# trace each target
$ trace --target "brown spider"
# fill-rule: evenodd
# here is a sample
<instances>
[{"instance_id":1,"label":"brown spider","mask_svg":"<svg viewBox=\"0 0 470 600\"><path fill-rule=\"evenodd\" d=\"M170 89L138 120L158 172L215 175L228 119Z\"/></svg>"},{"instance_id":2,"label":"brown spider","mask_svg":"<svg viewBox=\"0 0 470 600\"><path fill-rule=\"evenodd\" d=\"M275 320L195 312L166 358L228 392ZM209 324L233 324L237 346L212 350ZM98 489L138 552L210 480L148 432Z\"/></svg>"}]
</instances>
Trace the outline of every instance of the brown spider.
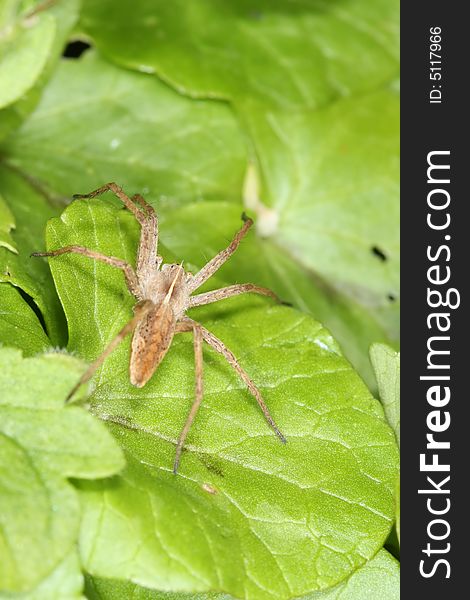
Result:
<instances>
[{"instance_id":1,"label":"brown spider","mask_svg":"<svg viewBox=\"0 0 470 600\"><path fill-rule=\"evenodd\" d=\"M223 356L239 375L257 401L267 421L282 442L287 442L272 418L259 390L232 353L223 342L200 324L185 315L189 308L204 305L246 292L254 292L279 300L271 290L251 284L237 284L193 296L194 292L216 272L234 253L254 221L242 214L244 223L228 247L214 257L194 275L184 270L181 264L163 264L163 258L157 254L158 236L158 221L154 209L138 193L130 199L116 183L109 183L88 194L76 194L73 198L90 198L98 196L110 189L134 215L142 228L137 254L137 263L135 272L131 265L119 258L107 256L81 246L73 245L46 252L31 254L36 257L52 257L67 253L74 253L97 260L122 270L129 290L138 301L134 308L134 317L127 323L82 376L66 398L68 402L79 387L90 379L96 370L127 334L133 332L130 361L130 381L134 386L141 387L150 379L168 351L175 333L193 332L195 361L195 399L177 442L173 473L177 471L185 439L203 398L203 363L202 344L203 340Z\"/></svg>"}]
</instances>

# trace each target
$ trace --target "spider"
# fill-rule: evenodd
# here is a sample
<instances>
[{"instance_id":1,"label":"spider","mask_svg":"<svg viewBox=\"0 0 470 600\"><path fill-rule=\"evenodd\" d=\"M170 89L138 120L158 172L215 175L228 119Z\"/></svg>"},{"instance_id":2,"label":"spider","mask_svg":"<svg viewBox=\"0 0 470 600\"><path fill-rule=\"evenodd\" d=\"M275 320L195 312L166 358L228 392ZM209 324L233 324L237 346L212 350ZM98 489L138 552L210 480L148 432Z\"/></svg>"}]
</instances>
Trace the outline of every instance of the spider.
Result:
<instances>
[{"instance_id":1,"label":"spider","mask_svg":"<svg viewBox=\"0 0 470 600\"><path fill-rule=\"evenodd\" d=\"M134 316L119 332L102 353L88 368L67 396L67 403L80 386L88 381L106 358L128 334L133 332L129 370L131 383L137 387L143 387L152 376L166 354L176 333L193 332L195 364L195 394L193 403L184 426L177 440L173 471L176 475L186 438L203 398L203 364L202 341L206 343L223 356L238 374L256 400L266 420L280 440L285 443L285 438L274 421L258 388L225 344L202 325L185 315L187 309L216 302L242 293L253 292L279 300L271 290L248 283L232 285L204 293L192 294L202 285L231 257L254 222L243 213L242 218L244 223L227 248L218 253L194 275L184 270L181 264L164 264L162 257L157 254L158 238L158 220L154 209L139 193L129 198L116 183L111 182L87 194L75 194L74 198L91 198L99 196L108 190L114 193L133 214L141 227L135 271L130 264L119 258L105 255L82 246L72 245L47 252L34 252L31 257L55 257L68 253L75 253L104 263L122 270L129 291L138 301L134 307Z\"/></svg>"}]
</instances>

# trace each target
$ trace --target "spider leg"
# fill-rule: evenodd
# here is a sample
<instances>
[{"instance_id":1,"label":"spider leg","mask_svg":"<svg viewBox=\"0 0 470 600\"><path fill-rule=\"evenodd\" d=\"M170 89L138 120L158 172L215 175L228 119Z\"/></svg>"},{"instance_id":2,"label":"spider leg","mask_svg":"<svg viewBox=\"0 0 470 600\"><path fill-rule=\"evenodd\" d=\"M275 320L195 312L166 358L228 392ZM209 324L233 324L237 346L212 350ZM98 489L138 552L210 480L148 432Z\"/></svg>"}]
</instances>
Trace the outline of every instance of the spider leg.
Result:
<instances>
[{"instance_id":1,"label":"spider leg","mask_svg":"<svg viewBox=\"0 0 470 600\"><path fill-rule=\"evenodd\" d=\"M184 317L181 321L181 326L185 325L199 328L203 338L212 348L222 355L237 373L247 386L249 390L256 400L263 413L266 420L280 440L286 444L286 439L277 426L269 411L263 399L260 391L246 372L241 366L234 355L225 345L221 340L200 324L188 317Z\"/></svg>"},{"instance_id":2,"label":"spider leg","mask_svg":"<svg viewBox=\"0 0 470 600\"><path fill-rule=\"evenodd\" d=\"M155 266L161 264L161 259L157 256L158 238L159 234L158 229L158 219L154 209L140 194L135 194L132 198L132 200L139 203L145 212L146 218L144 222L141 222L141 232L139 245L137 255L137 264L136 269L140 278L148 276L151 272L155 270Z\"/></svg>"},{"instance_id":3,"label":"spider leg","mask_svg":"<svg viewBox=\"0 0 470 600\"><path fill-rule=\"evenodd\" d=\"M145 213L149 216L153 214L155 214L155 209L144 199L142 195L138 194L134 194L131 198L132 202L137 202L143 209Z\"/></svg>"},{"instance_id":4,"label":"spider leg","mask_svg":"<svg viewBox=\"0 0 470 600\"><path fill-rule=\"evenodd\" d=\"M205 293L199 294L190 298L189 308L208 304L241 294L251 292L271 297L279 302L281 302L278 296L272 291L266 288L260 287L250 283L244 284L236 284Z\"/></svg>"},{"instance_id":5,"label":"spider leg","mask_svg":"<svg viewBox=\"0 0 470 600\"><path fill-rule=\"evenodd\" d=\"M110 191L115 194L134 215L141 226L141 232L139 245L137 255L137 262L136 269L138 277L142 279L149 275L150 271L154 269L157 262L158 230L158 220L154 209L141 195L137 194L130 198L123 192L122 188L114 182L110 182L87 194L75 194L73 198L92 198L100 195L107 191Z\"/></svg>"},{"instance_id":6,"label":"spider leg","mask_svg":"<svg viewBox=\"0 0 470 600\"><path fill-rule=\"evenodd\" d=\"M88 368L66 397L66 403L68 403L80 386L89 381L95 372L101 365L107 357L119 344L125 337L135 329L138 324L153 307L153 303L149 300L144 300L136 305L134 309L134 316L119 332L111 341L101 354Z\"/></svg>"},{"instance_id":7,"label":"spider leg","mask_svg":"<svg viewBox=\"0 0 470 600\"><path fill-rule=\"evenodd\" d=\"M101 187L86 194L73 194L74 199L98 197L107 191L110 191L121 200L126 207L132 212L140 224L144 223L146 219L146 215L124 192L121 187L114 182L110 182L102 186Z\"/></svg>"},{"instance_id":8,"label":"spider leg","mask_svg":"<svg viewBox=\"0 0 470 600\"><path fill-rule=\"evenodd\" d=\"M223 250L216 255L189 280L190 293L194 291L198 288L218 270L233 254L237 249L242 239L246 234L254 222L244 214L242 216L244 223L240 230L235 235L232 241L227 248Z\"/></svg>"},{"instance_id":9,"label":"spider leg","mask_svg":"<svg viewBox=\"0 0 470 600\"><path fill-rule=\"evenodd\" d=\"M176 448L173 471L176 475L179 465L181 455L187 435L195 418L203 398L203 372L202 333L200 328L197 323L193 324L178 324L175 332L193 331L195 366L195 395L194 400L184 426L179 436Z\"/></svg>"},{"instance_id":10,"label":"spider leg","mask_svg":"<svg viewBox=\"0 0 470 600\"><path fill-rule=\"evenodd\" d=\"M140 288L136 274L131 266L125 261L116 257L109 256L96 252L85 247L74 245L70 245L52 251L44 252L35 252L30 255L33 257L53 257L68 253L75 253L104 263L122 270L123 271L128 288L133 295L140 300L141 297Z\"/></svg>"}]
</instances>

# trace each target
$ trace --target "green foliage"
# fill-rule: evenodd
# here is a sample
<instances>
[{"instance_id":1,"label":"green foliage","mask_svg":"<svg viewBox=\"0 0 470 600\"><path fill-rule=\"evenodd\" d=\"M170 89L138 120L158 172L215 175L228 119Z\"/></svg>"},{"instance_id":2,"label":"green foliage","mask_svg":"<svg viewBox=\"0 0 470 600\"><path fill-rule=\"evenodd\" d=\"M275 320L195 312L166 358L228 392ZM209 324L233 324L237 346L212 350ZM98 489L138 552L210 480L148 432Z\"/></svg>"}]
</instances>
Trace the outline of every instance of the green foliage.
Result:
<instances>
[{"instance_id":1,"label":"green foliage","mask_svg":"<svg viewBox=\"0 0 470 600\"><path fill-rule=\"evenodd\" d=\"M16 347L22 349L25 356L32 355L45 349L50 345L50 341L45 332L37 316L29 305L24 299L19 290L13 286L4 283L0 285L0 341L7 346L13 340Z\"/></svg>"},{"instance_id":2,"label":"green foliage","mask_svg":"<svg viewBox=\"0 0 470 600\"><path fill-rule=\"evenodd\" d=\"M36 112L15 136L9 139L5 149L7 164L41 182L50 197L59 199L80 191L88 191L116 178L123 187L143 191L147 197L156 199L163 195L171 204L202 199L220 199L239 200L246 159L242 136L237 127L236 121L228 107L218 103L190 101L152 78L116 68L91 52L78 61L63 61L54 79L48 87Z\"/></svg>"},{"instance_id":3,"label":"green foliage","mask_svg":"<svg viewBox=\"0 0 470 600\"><path fill-rule=\"evenodd\" d=\"M256 162L262 181L261 198L274 212L268 213L277 225L268 229L262 225L266 212L262 203L257 205L258 229L271 238L277 251L287 255L290 269L301 266L303 280L315 280L316 291L302 295L300 308L307 309L334 331L347 355L371 387L375 381L366 355L371 342L382 341L394 345L398 340L398 130L398 104L393 83L398 74L398 2L386 0L337 0L328 3L306 0L290 4L282 0L257 2L208 0L172 3L150 0L112 2L85 0L80 26L108 58L128 68L158 75L181 93L193 98L224 98L232 104L249 139L249 157ZM113 10L113 20L105 18Z\"/></svg>"},{"instance_id":4,"label":"green foliage","mask_svg":"<svg viewBox=\"0 0 470 600\"><path fill-rule=\"evenodd\" d=\"M374 558L363 567L358 570L346 581L325 592L317 592L304 596L302 600L378 600L396 600L400 593L399 564L389 553L382 549ZM234 600L231 596L216 593L204 594L188 594L164 593L143 588L129 582L124 582L116 580L108 580L88 577L86 586L87 596L90 600L126 600L130 597L134 600Z\"/></svg>"},{"instance_id":5,"label":"green foliage","mask_svg":"<svg viewBox=\"0 0 470 600\"><path fill-rule=\"evenodd\" d=\"M73 549L56 568L31 591L12 595L0 593L0 599L31 600L84 600L82 593L84 585L84 579L81 570L81 566L77 550Z\"/></svg>"},{"instance_id":6,"label":"green foliage","mask_svg":"<svg viewBox=\"0 0 470 600\"><path fill-rule=\"evenodd\" d=\"M81 24L103 52L118 63L134 69L158 74L177 89L195 97L223 98L231 100L236 106L252 101L268 106L286 109L315 108L341 96L376 88L397 74L397 32L398 3L387 0L335 0L327 6L319 0L304 0L294 3L277 0L261 0L255 5L247 0L228 2L217 0L194 0L190 3L179 0L170 4L162 0L124 0L120 2L85 0ZM358 57L369 56L358 67ZM113 20L107 18L113 10Z\"/></svg>"},{"instance_id":7,"label":"green foliage","mask_svg":"<svg viewBox=\"0 0 470 600\"><path fill-rule=\"evenodd\" d=\"M293 117L277 114L286 130L292 130L290 149L273 138L273 128L251 122L263 176L278 225L269 236L259 241L260 251L243 267L245 279L270 284L273 289L297 307L316 316L334 331L347 355L371 386L374 382L367 353L370 342L397 338L397 303L389 301L388 294L396 298L398 282L397 240L398 228L391 225L397 218L396 160L393 121L398 106L392 94L384 92L369 97L364 107L347 100L332 109ZM216 215L230 209L241 214L243 178L247 169L247 155L237 121L227 106L207 101L194 101L181 97L151 77L117 69L91 53L79 61L63 63L37 111L5 146L5 163L39 182L49 197L57 202L73 192L88 191L116 178L125 189L142 192L161 210L161 217L172 215L167 234L176 251L181 235L180 218L185 220L192 210L199 210L195 223L204 236L223 235L223 244L232 236L233 228L219 233ZM196 234L200 260L209 254L200 233ZM265 222L264 204L255 206L259 230ZM389 257L385 263L372 253L372 248L378 244ZM361 159L371 152L376 175L370 177L370 166ZM338 152L323 166L323 157L332 145ZM239 270L225 271L232 284L239 280ZM348 172L348 182L338 185L337 171ZM212 202L211 206L192 206L201 199ZM343 150L356 144L359 149L345 155ZM322 123L339 122L330 132ZM299 186L299 173L304 173L305 185ZM323 146L314 139L329 139ZM308 148L318 146L314 156ZM380 117L384 129L377 126Z\"/></svg>"},{"instance_id":8,"label":"green foliage","mask_svg":"<svg viewBox=\"0 0 470 600\"><path fill-rule=\"evenodd\" d=\"M390 429L385 425L380 409L327 332L314 320L293 310L258 299L240 298L202 309L194 309L194 314L228 345L257 382L289 442L283 447L266 425L259 410L230 367L214 352L207 351L205 369L206 392L203 406L189 437L178 478L170 472L176 441L194 396L192 346L188 336L178 336L156 376L142 390L131 387L128 376L129 344L123 342L96 377L96 388L90 400L92 412L107 422L126 452L127 469L111 482L81 485L85 525L81 535L82 554L87 570L102 577L135 579L152 588L186 590L222 589L236 596L290 597L335 584L377 552L391 525L396 467L396 447ZM130 318L133 299L126 291L121 273L81 256L62 256L51 260L51 268L69 325L69 348L87 358L96 356ZM133 216L96 200L74 202L59 219L50 220L47 236L49 249L80 243L97 251L133 261L139 231ZM109 531L118 532L119 542L109 548ZM80 289L80 303L69 292L73 287ZM89 327L89 315L93 315L94 328Z\"/></svg>"},{"instance_id":9,"label":"green foliage","mask_svg":"<svg viewBox=\"0 0 470 600\"><path fill-rule=\"evenodd\" d=\"M55 21L49 13L39 14L30 24L26 18L13 24L2 22L3 28L7 35L2 39L3 55L0 70L0 109L20 99L36 82L44 68L53 42L55 31Z\"/></svg>"},{"instance_id":10,"label":"green foliage","mask_svg":"<svg viewBox=\"0 0 470 600\"><path fill-rule=\"evenodd\" d=\"M57 208L51 205L47 198L25 182L23 178L0 164L0 191L8 205L14 218L14 228L11 232L11 237L14 243L14 248L0 246L0 287L3 281L17 287L30 296L43 316L47 332L52 344L64 344L66 340L63 312L55 290L48 265L31 259L29 254L43 246L44 232L44 224L47 219L58 212ZM21 312L27 309L23 308Z\"/></svg>"},{"instance_id":11,"label":"green foliage","mask_svg":"<svg viewBox=\"0 0 470 600\"><path fill-rule=\"evenodd\" d=\"M77 494L66 478L73 477L90 479L109 476L123 467L122 452L102 424L81 408L64 406L63 398L84 367L78 360L59 354L46 354L36 358L23 359L19 350L3 348L0 352L1 366L0 379L0 485L2 492L0 503L0 552L2 559L0 566L0 590L14 592L30 591L65 559L72 551L79 532L80 510Z\"/></svg>"},{"instance_id":12,"label":"green foliage","mask_svg":"<svg viewBox=\"0 0 470 600\"><path fill-rule=\"evenodd\" d=\"M398 356L392 348L398 341L398 4L395 0L271 1L199 0L172 3L144 0L62 1L6 0L0 3L0 344L0 598L31 600L119 599L208 600L283 598L305 595L310 600L398 599L398 563L381 547L399 513L397 501L397 443L380 407L342 352L375 393L377 383L386 418L399 438ZM189 435L178 476L171 474L175 443L193 399L194 363L190 334L179 335L153 379L142 390L130 387L128 375L129 339L123 342L77 399L79 406L64 406L64 398L86 366L75 357L50 350L56 346L91 362L132 314L133 302L119 271L78 256L66 255L50 260L29 257L30 253L75 242L134 262L139 228L134 218L110 197L67 205L73 193L87 192L114 179L130 193L142 193L159 212L162 255L194 272L231 240L245 209L255 218L256 228L206 288L250 281L271 288L293 307L247 296L192 311L193 315L229 345L258 386L289 443L281 445L266 424L257 405L228 364L209 348L204 349L205 400ZM71 31L95 46L78 60L59 60Z\"/></svg>"},{"instance_id":13,"label":"green foliage","mask_svg":"<svg viewBox=\"0 0 470 600\"><path fill-rule=\"evenodd\" d=\"M34 108L40 96L40 92L47 81L60 56L64 44L78 17L79 0L67 0L67 2L36 2L32 0L3 0L0 6L0 140L4 137L22 121Z\"/></svg>"}]
</instances>

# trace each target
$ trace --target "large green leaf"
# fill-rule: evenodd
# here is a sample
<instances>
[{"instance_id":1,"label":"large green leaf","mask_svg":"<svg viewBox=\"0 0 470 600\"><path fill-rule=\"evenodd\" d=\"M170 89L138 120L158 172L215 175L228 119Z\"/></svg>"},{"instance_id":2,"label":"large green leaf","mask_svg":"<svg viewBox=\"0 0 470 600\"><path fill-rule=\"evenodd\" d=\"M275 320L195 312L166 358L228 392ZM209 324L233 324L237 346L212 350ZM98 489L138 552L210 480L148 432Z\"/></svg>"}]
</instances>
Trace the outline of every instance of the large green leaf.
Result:
<instances>
[{"instance_id":1,"label":"large green leaf","mask_svg":"<svg viewBox=\"0 0 470 600\"><path fill-rule=\"evenodd\" d=\"M255 4L249 0L194 0L190 3L179 0L170 4L162 0L123 0L119 2L85 0L81 23L85 31L105 54L124 66L157 74L177 89L193 96L225 98L239 105L249 100L276 107L289 109L320 106L341 95L372 89L395 76L398 69L398 3L394 0L336 0L325 3L319 0L301 0L294 3L283 0L260 0ZM107 18L112 10L113 19Z\"/></svg>"},{"instance_id":2,"label":"large green leaf","mask_svg":"<svg viewBox=\"0 0 470 600\"><path fill-rule=\"evenodd\" d=\"M63 312L57 297L48 265L30 258L30 253L44 248L44 224L47 219L58 212L58 208L49 202L47 198L16 173L0 165L0 191L14 217L15 229L11 232L11 236L18 250L0 246L0 282L9 283L21 289L30 296L39 309L44 319L47 331L53 344L64 344L66 339L65 325Z\"/></svg>"},{"instance_id":3,"label":"large green leaf","mask_svg":"<svg viewBox=\"0 0 470 600\"><path fill-rule=\"evenodd\" d=\"M239 199L246 162L243 140L229 108L221 104L204 101L196 102L183 98L152 77L124 71L111 66L90 51L81 60L64 62L47 90L36 113L4 147L4 161L28 176L40 181L45 189L58 198L98 187L108 181L117 180L122 185L164 200L183 201L214 198Z\"/></svg>"},{"instance_id":4,"label":"large green leaf","mask_svg":"<svg viewBox=\"0 0 470 600\"><path fill-rule=\"evenodd\" d=\"M142 390L131 387L128 374L129 341L122 343L97 374L90 407L97 416L106 421L124 449L128 466L119 477L100 483L80 483L84 518L81 537L82 561L93 575L130 580L162 590L200 591L219 589L244 598L291 597L334 585L373 556L381 546L391 526L398 451L392 433L384 421L381 408L341 354L329 333L310 317L268 301L245 297L198 309L193 313L232 349L258 385L288 441L284 447L270 431L256 405L227 363L212 351L205 352L205 399L189 438L177 477L171 470L176 441L193 398L193 352L189 334L178 336L156 375ZM90 360L96 357L130 317L133 301L126 289L121 272L79 256L65 255L49 260L70 327L69 348ZM131 215L100 200L75 202L48 226L48 248L56 248L75 242L133 262L139 229Z\"/></svg>"},{"instance_id":5,"label":"large green leaf","mask_svg":"<svg viewBox=\"0 0 470 600\"><path fill-rule=\"evenodd\" d=\"M78 360L58 353L23 359L19 350L0 348L0 357L0 483L2 491L0 498L0 590L7 592L27 592L41 584L72 552L78 535L80 511L77 495L73 487L66 481L66 477L93 478L109 476L121 469L123 465L122 453L103 425L79 407L64 407L64 398L84 367ZM75 577L79 577L75 560Z\"/></svg>"},{"instance_id":6,"label":"large green leaf","mask_svg":"<svg viewBox=\"0 0 470 600\"><path fill-rule=\"evenodd\" d=\"M359 569L345 582L323 592L315 592L304 597L303 600L378 600L398 600L400 596L400 572L398 562L386 551L382 549L376 556L363 567ZM231 596L214 592L207 594L192 594L164 593L139 587L132 583L88 577L86 589L88 600L126 600L130 598L134 600L232 600Z\"/></svg>"}]
</instances>

